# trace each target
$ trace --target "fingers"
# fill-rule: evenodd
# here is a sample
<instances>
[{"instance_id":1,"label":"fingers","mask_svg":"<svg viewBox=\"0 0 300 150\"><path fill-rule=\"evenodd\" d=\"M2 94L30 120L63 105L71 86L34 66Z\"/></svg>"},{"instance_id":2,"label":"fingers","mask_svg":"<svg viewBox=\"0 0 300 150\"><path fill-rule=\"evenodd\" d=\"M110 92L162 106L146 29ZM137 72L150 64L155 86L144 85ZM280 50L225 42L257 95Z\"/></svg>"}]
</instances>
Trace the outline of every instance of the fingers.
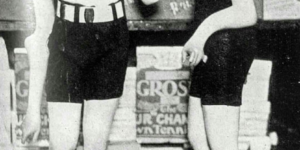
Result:
<instances>
[{"instance_id":1,"label":"fingers","mask_svg":"<svg viewBox=\"0 0 300 150\"><path fill-rule=\"evenodd\" d=\"M192 60L190 65L192 66L195 66L196 65L198 60L201 59L201 55L198 54L200 54L198 50L197 49L193 49L193 50L195 54L195 58L194 56L193 62Z\"/></svg>"},{"instance_id":2,"label":"fingers","mask_svg":"<svg viewBox=\"0 0 300 150\"><path fill-rule=\"evenodd\" d=\"M27 142L35 142L37 140L39 133L38 131L36 132L32 130L28 129L28 127L26 127L27 125L23 123L21 126L23 132L21 141L23 145L24 144Z\"/></svg>"},{"instance_id":3,"label":"fingers","mask_svg":"<svg viewBox=\"0 0 300 150\"><path fill-rule=\"evenodd\" d=\"M30 133L25 130L24 131L24 127L22 130L23 130L22 139L21 141L24 145L30 135Z\"/></svg>"},{"instance_id":4,"label":"fingers","mask_svg":"<svg viewBox=\"0 0 300 150\"><path fill-rule=\"evenodd\" d=\"M202 60L205 64L206 63L208 58L204 53L203 51L199 50L195 50L195 54L196 54L195 58L191 63L190 65L193 66L197 66Z\"/></svg>"},{"instance_id":5,"label":"fingers","mask_svg":"<svg viewBox=\"0 0 300 150\"><path fill-rule=\"evenodd\" d=\"M198 54L196 59L195 59L191 65L194 66L195 66L200 62L203 57L203 55L202 54Z\"/></svg>"},{"instance_id":6,"label":"fingers","mask_svg":"<svg viewBox=\"0 0 300 150\"><path fill-rule=\"evenodd\" d=\"M189 60L190 64L193 63L193 62L197 56L197 55L193 49L190 54L190 56Z\"/></svg>"},{"instance_id":7,"label":"fingers","mask_svg":"<svg viewBox=\"0 0 300 150\"><path fill-rule=\"evenodd\" d=\"M206 63L208 59L207 55L204 55L203 58L203 62Z\"/></svg>"},{"instance_id":8,"label":"fingers","mask_svg":"<svg viewBox=\"0 0 300 150\"><path fill-rule=\"evenodd\" d=\"M24 144L26 140L27 137L26 136L27 134L25 129L24 128L24 121L21 125L22 135L21 142ZM23 122L25 119L24 117L24 119Z\"/></svg>"},{"instance_id":9,"label":"fingers","mask_svg":"<svg viewBox=\"0 0 300 150\"><path fill-rule=\"evenodd\" d=\"M187 48L184 48L182 51L182 61L184 66L190 66L190 63L194 60L195 54L193 51Z\"/></svg>"},{"instance_id":10,"label":"fingers","mask_svg":"<svg viewBox=\"0 0 300 150\"><path fill-rule=\"evenodd\" d=\"M208 58L204 53L203 51L196 49L183 49L182 54L182 61L184 65L195 66L199 64L201 60L205 63L206 63Z\"/></svg>"},{"instance_id":11,"label":"fingers","mask_svg":"<svg viewBox=\"0 0 300 150\"><path fill-rule=\"evenodd\" d=\"M204 53L203 51L197 50L195 50L199 53L197 53L197 57L193 63L192 66L195 66L199 64L201 60L205 63L207 62L203 60L205 59L203 58L207 58L207 57Z\"/></svg>"},{"instance_id":12,"label":"fingers","mask_svg":"<svg viewBox=\"0 0 300 150\"><path fill-rule=\"evenodd\" d=\"M27 142L33 142L37 141L37 140L39 133L40 132L26 132L26 129L23 133L22 140L21 139L22 144L25 144Z\"/></svg>"},{"instance_id":13,"label":"fingers","mask_svg":"<svg viewBox=\"0 0 300 150\"><path fill-rule=\"evenodd\" d=\"M37 140L39 135L39 131L35 132L33 137L32 142L36 142Z\"/></svg>"},{"instance_id":14,"label":"fingers","mask_svg":"<svg viewBox=\"0 0 300 150\"><path fill-rule=\"evenodd\" d=\"M182 61L184 64L187 58L187 52L184 50L182 50Z\"/></svg>"}]
</instances>

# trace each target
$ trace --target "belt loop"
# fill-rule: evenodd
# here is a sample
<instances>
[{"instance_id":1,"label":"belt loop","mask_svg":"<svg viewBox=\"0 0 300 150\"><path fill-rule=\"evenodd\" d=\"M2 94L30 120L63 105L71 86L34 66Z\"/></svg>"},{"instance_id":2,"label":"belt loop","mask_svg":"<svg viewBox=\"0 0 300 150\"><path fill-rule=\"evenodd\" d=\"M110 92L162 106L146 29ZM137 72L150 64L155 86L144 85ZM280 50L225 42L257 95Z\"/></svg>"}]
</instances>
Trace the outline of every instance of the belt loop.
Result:
<instances>
[{"instance_id":1,"label":"belt loop","mask_svg":"<svg viewBox=\"0 0 300 150\"><path fill-rule=\"evenodd\" d=\"M64 1L59 1L61 2L60 5L60 11L59 9L60 13L60 19L59 19L61 22L61 26L62 26L61 28L63 29L63 33L61 33L62 35L62 43L60 43L59 48L60 46L60 50L64 52L65 50L65 46L66 38L67 30L65 22L64 18L65 20L65 8L66 6Z\"/></svg>"},{"instance_id":2,"label":"belt loop","mask_svg":"<svg viewBox=\"0 0 300 150\"><path fill-rule=\"evenodd\" d=\"M121 1L122 7L124 18L126 18L125 4L123 0L119 0L120 3Z\"/></svg>"},{"instance_id":3,"label":"belt loop","mask_svg":"<svg viewBox=\"0 0 300 150\"><path fill-rule=\"evenodd\" d=\"M111 4L110 4L112 8L112 11L114 19L115 20L119 19L118 18L115 4L117 3L113 3Z\"/></svg>"},{"instance_id":4,"label":"belt loop","mask_svg":"<svg viewBox=\"0 0 300 150\"><path fill-rule=\"evenodd\" d=\"M79 23L80 7L77 5L75 7L74 17L74 21L75 23Z\"/></svg>"},{"instance_id":5,"label":"belt loop","mask_svg":"<svg viewBox=\"0 0 300 150\"><path fill-rule=\"evenodd\" d=\"M65 2L61 1L60 12L60 17L61 19L65 19Z\"/></svg>"}]
</instances>

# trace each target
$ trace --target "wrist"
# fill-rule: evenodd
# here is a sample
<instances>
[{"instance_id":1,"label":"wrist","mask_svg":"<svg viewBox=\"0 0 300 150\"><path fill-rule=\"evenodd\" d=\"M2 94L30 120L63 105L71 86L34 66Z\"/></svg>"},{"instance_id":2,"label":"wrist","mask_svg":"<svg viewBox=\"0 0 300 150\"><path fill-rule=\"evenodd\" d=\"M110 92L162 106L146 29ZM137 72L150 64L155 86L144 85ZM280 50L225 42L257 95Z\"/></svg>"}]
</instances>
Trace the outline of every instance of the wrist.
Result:
<instances>
[{"instance_id":1,"label":"wrist","mask_svg":"<svg viewBox=\"0 0 300 150\"><path fill-rule=\"evenodd\" d=\"M40 110L35 110L28 108L26 114L28 116L36 117L40 117L40 112L41 114Z\"/></svg>"},{"instance_id":2,"label":"wrist","mask_svg":"<svg viewBox=\"0 0 300 150\"><path fill-rule=\"evenodd\" d=\"M41 111L40 112L40 107L36 106L28 105L27 112L27 114L35 115L39 115Z\"/></svg>"},{"instance_id":3,"label":"wrist","mask_svg":"<svg viewBox=\"0 0 300 150\"><path fill-rule=\"evenodd\" d=\"M35 46L38 45L47 45L49 37L49 35L44 33L45 32L36 31L35 32L30 35L30 36L26 38L24 42L25 46L27 49L28 50L29 50L33 48L39 48ZM30 47L32 48L29 48Z\"/></svg>"},{"instance_id":4,"label":"wrist","mask_svg":"<svg viewBox=\"0 0 300 150\"><path fill-rule=\"evenodd\" d=\"M201 39L199 39L199 36L195 36L195 35L191 37L189 41L189 42L192 46L194 48L198 50L203 50L203 49L205 45L205 41Z\"/></svg>"}]
</instances>

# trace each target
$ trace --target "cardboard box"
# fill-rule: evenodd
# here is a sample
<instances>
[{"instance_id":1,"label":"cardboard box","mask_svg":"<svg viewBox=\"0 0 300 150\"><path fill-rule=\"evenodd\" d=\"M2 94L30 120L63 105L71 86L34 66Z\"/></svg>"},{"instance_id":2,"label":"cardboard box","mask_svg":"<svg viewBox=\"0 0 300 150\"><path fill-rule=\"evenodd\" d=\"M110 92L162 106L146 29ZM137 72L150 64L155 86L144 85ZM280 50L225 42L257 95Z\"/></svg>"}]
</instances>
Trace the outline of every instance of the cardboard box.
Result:
<instances>
[{"instance_id":1,"label":"cardboard box","mask_svg":"<svg viewBox=\"0 0 300 150\"><path fill-rule=\"evenodd\" d=\"M137 52L137 105L136 103L137 111L136 113L137 117L137 134L138 138L151 138L151 140L142 140L145 142L169 142L173 139L186 139L187 129L187 107L188 91L190 79L190 73L189 69L182 66L181 59L181 51L182 47L138 47ZM165 140L160 140L161 137Z\"/></svg>"},{"instance_id":2,"label":"cardboard box","mask_svg":"<svg viewBox=\"0 0 300 150\"><path fill-rule=\"evenodd\" d=\"M295 20L300 19L300 2L297 0L264 0L263 7L264 12L263 19L266 20L278 21L279 20Z\"/></svg>"}]
</instances>

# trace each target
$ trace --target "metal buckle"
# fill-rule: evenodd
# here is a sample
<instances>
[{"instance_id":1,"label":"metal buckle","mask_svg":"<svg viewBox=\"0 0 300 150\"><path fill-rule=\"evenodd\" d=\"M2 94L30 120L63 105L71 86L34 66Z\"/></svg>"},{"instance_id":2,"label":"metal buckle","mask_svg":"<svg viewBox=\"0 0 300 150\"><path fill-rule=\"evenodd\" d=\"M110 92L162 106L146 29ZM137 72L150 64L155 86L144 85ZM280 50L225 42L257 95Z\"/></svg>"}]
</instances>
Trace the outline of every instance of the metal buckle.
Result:
<instances>
[{"instance_id":1,"label":"metal buckle","mask_svg":"<svg viewBox=\"0 0 300 150\"><path fill-rule=\"evenodd\" d=\"M94 9L92 8L86 8L84 14L84 18L87 24L88 23L93 23L94 21L94 17L95 13L94 15Z\"/></svg>"}]
</instances>

